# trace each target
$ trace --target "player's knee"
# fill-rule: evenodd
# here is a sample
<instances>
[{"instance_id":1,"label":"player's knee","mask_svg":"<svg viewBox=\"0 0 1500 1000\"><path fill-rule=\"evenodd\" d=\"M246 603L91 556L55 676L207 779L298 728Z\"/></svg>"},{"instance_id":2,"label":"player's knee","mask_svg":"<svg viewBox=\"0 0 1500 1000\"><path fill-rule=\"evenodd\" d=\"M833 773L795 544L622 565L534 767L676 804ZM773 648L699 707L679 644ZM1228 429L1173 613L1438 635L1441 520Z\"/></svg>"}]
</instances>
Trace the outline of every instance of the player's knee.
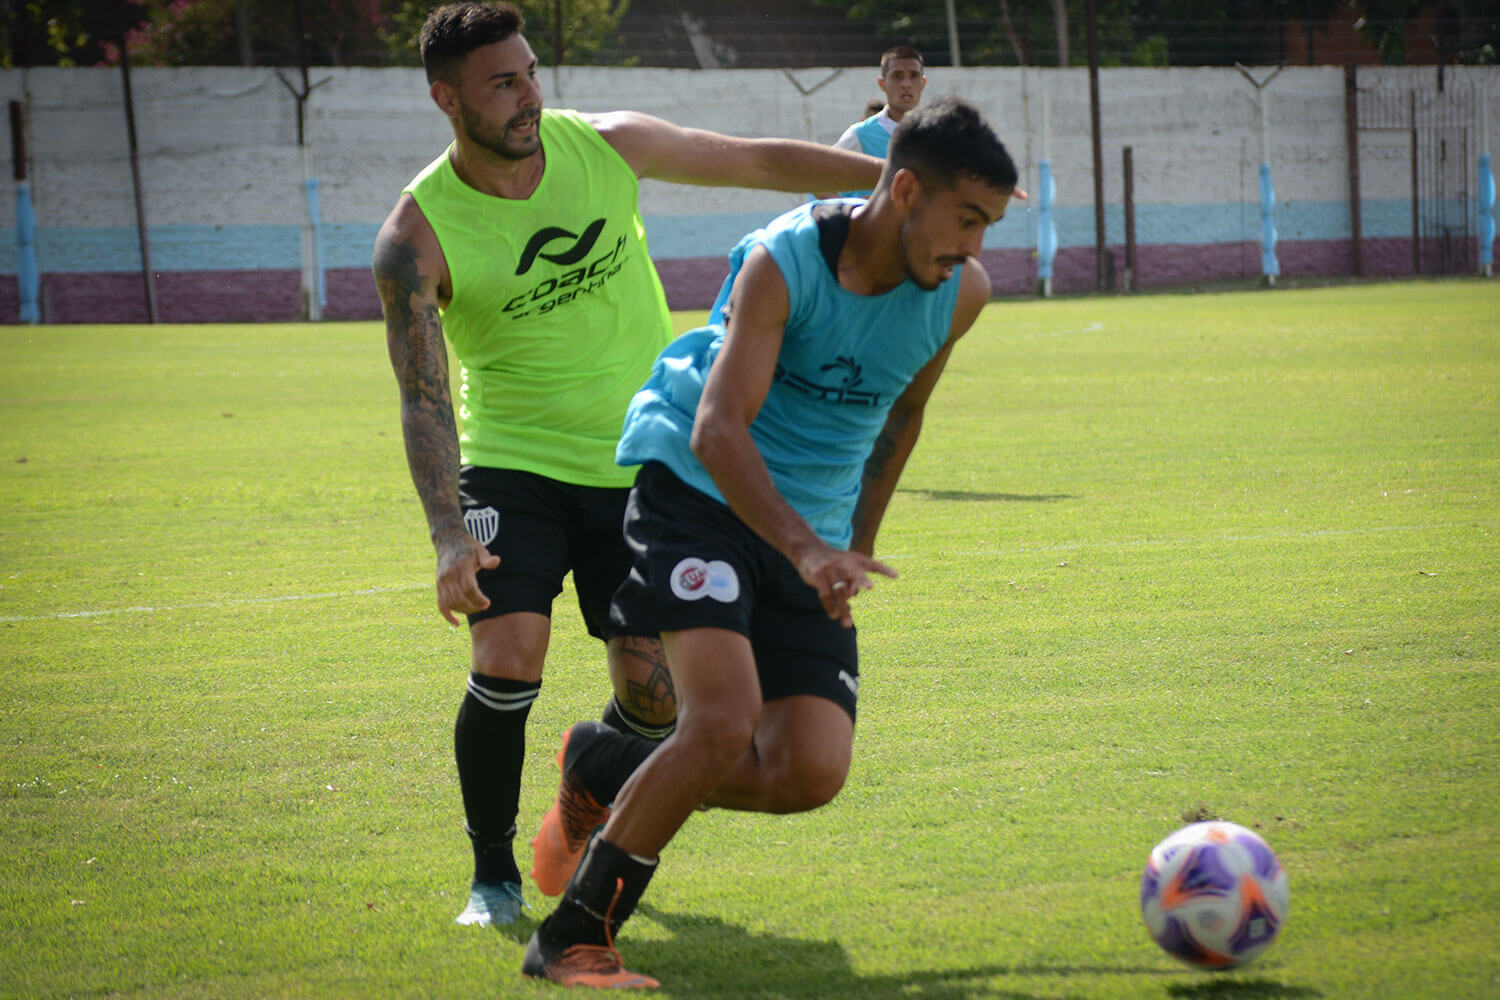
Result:
<instances>
[{"instance_id":1,"label":"player's knee","mask_svg":"<svg viewBox=\"0 0 1500 1000\"><path fill-rule=\"evenodd\" d=\"M842 768L825 767L798 770L794 778L783 786L787 789L786 812L801 812L814 810L832 801L842 789L848 771Z\"/></svg>"},{"instance_id":2,"label":"player's knee","mask_svg":"<svg viewBox=\"0 0 1500 1000\"><path fill-rule=\"evenodd\" d=\"M508 628L496 618L478 622L471 631L471 663L473 672L490 677L533 682L541 680L547 645L547 634L545 630Z\"/></svg>"},{"instance_id":3,"label":"player's knee","mask_svg":"<svg viewBox=\"0 0 1500 1000\"><path fill-rule=\"evenodd\" d=\"M775 791L771 812L794 813L814 810L833 800L842 789L848 773L848 760L817 756L799 756L787 754L776 757L769 761L769 785Z\"/></svg>"},{"instance_id":4,"label":"player's knee","mask_svg":"<svg viewBox=\"0 0 1500 1000\"><path fill-rule=\"evenodd\" d=\"M705 770L721 774L729 770L753 745L755 719L733 709L700 708L679 718L674 736L678 746L701 762Z\"/></svg>"},{"instance_id":5,"label":"player's knee","mask_svg":"<svg viewBox=\"0 0 1500 1000\"><path fill-rule=\"evenodd\" d=\"M542 673L542 659L527 656L523 651L494 644L485 647L475 644L470 665L473 672L489 677L523 681L540 681Z\"/></svg>"}]
</instances>

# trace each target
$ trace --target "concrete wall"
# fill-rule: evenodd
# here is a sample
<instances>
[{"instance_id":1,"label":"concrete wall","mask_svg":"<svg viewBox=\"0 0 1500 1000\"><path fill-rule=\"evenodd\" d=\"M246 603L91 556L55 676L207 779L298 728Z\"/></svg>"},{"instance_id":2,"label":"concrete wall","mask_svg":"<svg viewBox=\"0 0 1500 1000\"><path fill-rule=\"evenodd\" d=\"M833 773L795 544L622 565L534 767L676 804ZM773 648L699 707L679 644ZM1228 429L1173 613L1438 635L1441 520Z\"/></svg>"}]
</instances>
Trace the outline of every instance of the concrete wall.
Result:
<instances>
[{"instance_id":1,"label":"concrete wall","mask_svg":"<svg viewBox=\"0 0 1500 1000\"><path fill-rule=\"evenodd\" d=\"M405 182L444 148L452 133L430 101L419 69L314 69L304 148L296 146L295 73L264 68L135 69L132 79L150 249L161 321L294 319L304 314L313 276L304 175L319 180L318 255L325 278L326 319L379 316L368 260L375 232ZM1261 269L1254 89L1237 71L1216 69L1113 69L1100 74L1108 241L1117 252L1124 241L1120 149L1133 146L1140 284L1156 285L1257 276ZM30 195L35 208L43 320L51 322L140 321L147 316L120 71L93 68L0 71L0 97L27 102ZM873 70L726 71L564 68L542 71L549 104L591 111L632 108L690 125L743 135L783 135L831 143L876 92ZM1056 291L1089 290L1095 283L1093 189L1085 70L932 68L927 94L960 93L984 107L1011 149L1029 187L1048 140L1058 192ZM1289 67L1267 88L1282 276L1350 273L1352 265L1343 70ZM641 187L651 246L674 307L706 306L723 274L723 255L742 234L800 200L785 194L647 183ZM1360 138L1365 273L1398 274L1412 270L1409 138L1401 132L1368 132ZM985 261L1001 293L1023 293L1035 286L1036 207L1018 203L987 239ZM1449 69L1446 89L1473 97L1466 157L1470 244L1477 238L1478 91L1488 88L1488 135L1500 137L1500 68ZM0 321L15 322L18 312L15 198L0 200ZM1436 73L1430 68L1361 69L1361 99L1416 89L1424 102L1434 96Z\"/></svg>"}]
</instances>

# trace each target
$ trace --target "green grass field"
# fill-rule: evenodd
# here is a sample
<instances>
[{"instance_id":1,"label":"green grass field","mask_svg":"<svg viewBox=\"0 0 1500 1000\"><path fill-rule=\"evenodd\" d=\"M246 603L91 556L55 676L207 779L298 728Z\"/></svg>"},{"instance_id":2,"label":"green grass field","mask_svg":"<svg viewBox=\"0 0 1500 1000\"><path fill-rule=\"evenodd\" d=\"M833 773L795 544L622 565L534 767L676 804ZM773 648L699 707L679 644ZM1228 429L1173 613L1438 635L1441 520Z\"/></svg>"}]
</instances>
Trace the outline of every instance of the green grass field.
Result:
<instances>
[{"instance_id":1,"label":"green grass field","mask_svg":"<svg viewBox=\"0 0 1500 1000\"><path fill-rule=\"evenodd\" d=\"M860 599L863 693L854 771L842 796L820 812L788 817L701 813L680 834L621 945L629 965L664 980L663 997L760 998L1444 998L1500 996L1500 300L1494 283L1463 280L1296 291L993 303L953 358L878 550L903 573ZM256 998L557 996L517 975L524 940L552 903L534 894L528 922L508 932L456 927L470 865L451 758L451 728L467 668L467 637L434 613L431 552L405 467L382 331L374 324L1 329L0 512L0 997ZM1182 968L1149 942L1136 908L1139 872L1155 840L1199 815L1255 826L1278 851L1291 879L1292 919L1274 950L1246 970L1214 976ZM555 790L555 736L605 699L601 658L566 594L560 602L546 685L534 712L521 826L527 840Z\"/></svg>"}]
</instances>

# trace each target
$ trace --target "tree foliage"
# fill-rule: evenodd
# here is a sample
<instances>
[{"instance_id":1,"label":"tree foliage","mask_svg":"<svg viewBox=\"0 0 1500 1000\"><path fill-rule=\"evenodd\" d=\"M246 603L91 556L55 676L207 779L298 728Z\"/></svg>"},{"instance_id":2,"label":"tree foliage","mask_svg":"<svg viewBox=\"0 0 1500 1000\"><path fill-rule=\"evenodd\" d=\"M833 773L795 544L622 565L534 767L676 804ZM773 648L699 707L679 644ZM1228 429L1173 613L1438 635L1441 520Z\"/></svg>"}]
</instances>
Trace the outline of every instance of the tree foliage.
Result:
<instances>
[{"instance_id":1,"label":"tree foliage","mask_svg":"<svg viewBox=\"0 0 1500 1000\"><path fill-rule=\"evenodd\" d=\"M1284 33L1289 24L1321 26L1357 11L1359 34L1389 62L1404 62L1408 27L1423 15L1433 16L1439 50L1445 61L1493 62L1500 39L1500 5L1491 0L1465 4L1458 0L1096 0L1100 64L1111 66L1268 64L1281 61ZM962 43L962 60L969 64L1080 65L1086 61L1086 0L955 0ZM892 42L910 44L935 56L948 51L946 0L815 0L819 5L879 22Z\"/></svg>"},{"instance_id":2,"label":"tree foliage","mask_svg":"<svg viewBox=\"0 0 1500 1000\"><path fill-rule=\"evenodd\" d=\"M299 63L304 53L311 64L345 65L370 62L370 54L383 51L381 31L388 17L379 0L217 0L142 0L146 21L125 37L132 61L144 64L170 65L240 63L248 51L249 61L282 64Z\"/></svg>"},{"instance_id":3,"label":"tree foliage","mask_svg":"<svg viewBox=\"0 0 1500 1000\"><path fill-rule=\"evenodd\" d=\"M1383 61L1389 64L1402 64L1406 58L1407 25L1423 13L1432 13L1433 40L1445 62L1455 58L1467 62L1494 62L1494 44L1500 36L1496 29L1500 5L1493 3L1479 5L1483 8L1468 33L1474 45L1466 49L1464 23L1461 7L1457 2L1430 3L1425 0L1364 0L1360 18L1355 24L1361 36L1380 53Z\"/></svg>"},{"instance_id":4,"label":"tree foliage","mask_svg":"<svg viewBox=\"0 0 1500 1000\"><path fill-rule=\"evenodd\" d=\"M102 60L106 43L122 36L141 21L141 8L130 0L95 2L88 0L11 0L0 4L0 17L3 21L4 37L0 63L6 68L34 65L88 66Z\"/></svg>"},{"instance_id":5,"label":"tree foliage","mask_svg":"<svg viewBox=\"0 0 1500 1000\"><path fill-rule=\"evenodd\" d=\"M1163 65L1182 48L1198 51L1205 40L1213 40L1222 50L1213 61L1232 62L1248 50L1247 40L1223 29L1226 22L1242 20L1241 9L1256 0L1227 0L1221 3L1205 3L1200 0L1097 0L1097 40L1102 65ZM956 0L955 10L960 26L963 62L973 64L1060 66L1086 63L1088 25L1084 0ZM888 36L928 52L939 53L948 51L945 0L816 0L819 4L844 10L849 17L871 18L885 25ZM1339 0L1313 0L1331 4Z\"/></svg>"},{"instance_id":6,"label":"tree foliage","mask_svg":"<svg viewBox=\"0 0 1500 1000\"><path fill-rule=\"evenodd\" d=\"M4 65L86 65L117 62L123 45L132 62L147 65L301 65L418 65L417 35L434 3L423 0L13 0L0 4L0 14L5 20ZM543 61L589 63L608 53L629 0L520 0L528 35Z\"/></svg>"},{"instance_id":7,"label":"tree foliage","mask_svg":"<svg viewBox=\"0 0 1500 1000\"><path fill-rule=\"evenodd\" d=\"M416 37L430 9L442 0L0 0L3 66L99 64L117 61L123 46L135 63L168 65L216 64L417 65ZM1495 0L1096 0L1100 62L1108 66L1265 64L1280 61L1285 28L1290 23L1322 24L1355 11L1358 34L1388 63L1403 63L1414 23L1431 34L1443 62L1494 62L1500 45L1500 3ZM1086 61L1086 0L955 0L965 63L981 65L1081 65ZM544 64L620 62L618 34L630 0L519 0L530 40ZM912 44L937 59L948 51L946 0L818 0L818 5L879 23L892 44Z\"/></svg>"}]
</instances>

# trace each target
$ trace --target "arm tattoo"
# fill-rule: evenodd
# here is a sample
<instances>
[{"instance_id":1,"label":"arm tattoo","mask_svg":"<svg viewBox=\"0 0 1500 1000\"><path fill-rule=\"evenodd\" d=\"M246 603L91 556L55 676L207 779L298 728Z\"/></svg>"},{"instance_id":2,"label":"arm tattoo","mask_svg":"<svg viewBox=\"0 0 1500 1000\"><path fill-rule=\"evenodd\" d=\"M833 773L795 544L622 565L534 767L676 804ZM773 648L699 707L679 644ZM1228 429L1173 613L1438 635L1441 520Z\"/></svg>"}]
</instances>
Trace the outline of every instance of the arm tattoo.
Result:
<instances>
[{"instance_id":1,"label":"arm tattoo","mask_svg":"<svg viewBox=\"0 0 1500 1000\"><path fill-rule=\"evenodd\" d=\"M899 450L899 440L905 433L910 422L909 417L898 413L893 409L872 445L872 449L866 460L863 471L863 478L867 480L878 479L887 469Z\"/></svg>"},{"instance_id":2,"label":"arm tattoo","mask_svg":"<svg viewBox=\"0 0 1500 1000\"><path fill-rule=\"evenodd\" d=\"M864 467L863 474L864 479L875 479L879 477L890 461L896 450L896 442L888 424L880 431L875 440Z\"/></svg>"},{"instance_id":3,"label":"arm tattoo","mask_svg":"<svg viewBox=\"0 0 1500 1000\"><path fill-rule=\"evenodd\" d=\"M854 534L850 547L870 555L878 528L910 449L906 434L912 425L910 415L897 412L893 409L875 440L862 472L861 488L852 520Z\"/></svg>"},{"instance_id":4,"label":"arm tattoo","mask_svg":"<svg viewBox=\"0 0 1500 1000\"><path fill-rule=\"evenodd\" d=\"M434 538L461 526L457 484L459 461L458 437L448 380L447 355L438 309L434 301L417 301L421 287L432 280L421 275L417 249L408 242L383 241L377 246L374 269L386 322L387 346L401 397L401 419L410 472Z\"/></svg>"}]
</instances>

